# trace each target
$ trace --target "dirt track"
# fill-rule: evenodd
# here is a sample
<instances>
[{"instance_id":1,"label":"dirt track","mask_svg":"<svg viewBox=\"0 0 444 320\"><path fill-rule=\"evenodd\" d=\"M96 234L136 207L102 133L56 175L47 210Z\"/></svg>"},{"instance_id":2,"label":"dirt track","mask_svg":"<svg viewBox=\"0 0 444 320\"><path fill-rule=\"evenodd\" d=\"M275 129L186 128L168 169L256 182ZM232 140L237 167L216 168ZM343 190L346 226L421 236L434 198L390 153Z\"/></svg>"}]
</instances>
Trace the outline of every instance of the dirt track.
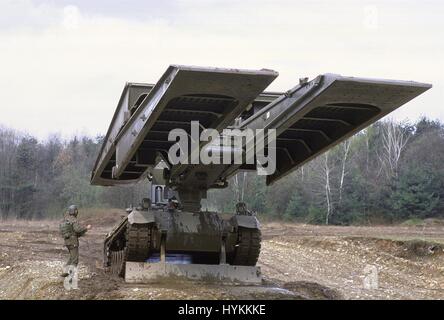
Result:
<instances>
[{"instance_id":1,"label":"dirt track","mask_svg":"<svg viewBox=\"0 0 444 320\"><path fill-rule=\"evenodd\" d=\"M419 227L328 227L275 223L264 224L262 250L259 263L264 277L264 285L257 287L225 286L191 283L178 283L147 285L129 285L118 279L103 273L101 268L103 235L111 228L114 219L88 219L94 228L81 243L79 290L67 292L59 275L66 257L66 251L59 236L56 222L0 222L0 299L214 299L384 299L444 299L444 226L436 223ZM378 287L368 288L363 285L368 271L378 271Z\"/></svg>"}]
</instances>

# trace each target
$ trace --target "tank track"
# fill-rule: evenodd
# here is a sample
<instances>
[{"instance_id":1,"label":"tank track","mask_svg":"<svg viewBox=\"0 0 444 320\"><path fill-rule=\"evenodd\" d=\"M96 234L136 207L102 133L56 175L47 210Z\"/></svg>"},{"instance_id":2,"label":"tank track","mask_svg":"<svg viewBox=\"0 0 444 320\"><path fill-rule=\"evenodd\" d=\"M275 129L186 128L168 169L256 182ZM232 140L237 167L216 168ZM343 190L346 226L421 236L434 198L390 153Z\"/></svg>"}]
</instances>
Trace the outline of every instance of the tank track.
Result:
<instances>
[{"instance_id":1,"label":"tank track","mask_svg":"<svg viewBox=\"0 0 444 320\"><path fill-rule=\"evenodd\" d=\"M125 272L125 261L131 261L142 262L147 260L150 254L150 251L153 247L154 240L153 236L154 230L154 224L136 225L138 224L130 225L126 222L125 230L120 229L120 232L124 232L125 240L125 246L120 248L119 250L109 250L108 253L107 259L109 267L108 266L107 271L116 276L124 276Z\"/></svg>"},{"instance_id":2,"label":"tank track","mask_svg":"<svg viewBox=\"0 0 444 320\"><path fill-rule=\"evenodd\" d=\"M127 250L123 249L125 250L114 251L110 251L110 255L109 260L110 258L110 263L109 272L114 275L121 276L123 276L125 271L125 251Z\"/></svg>"},{"instance_id":3,"label":"tank track","mask_svg":"<svg viewBox=\"0 0 444 320\"><path fill-rule=\"evenodd\" d=\"M136 224L132 225L128 225L126 237L126 260L129 261L143 262L147 260L150 254L150 250L152 249L153 245L153 236L154 224Z\"/></svg>"},{"instance_id":4,"label":"tank track","mask_svg":"<svg viewBox=\"0 0 444 320\"><path fill-rule=\"evenodd\" d=\"M258 229L251 229L239 227L238 232L238 240L237 245L232 262L233 265L251 266L255 266L257 262L260 253L261 245L261 231Z\"/></svg>"}]
</instances>

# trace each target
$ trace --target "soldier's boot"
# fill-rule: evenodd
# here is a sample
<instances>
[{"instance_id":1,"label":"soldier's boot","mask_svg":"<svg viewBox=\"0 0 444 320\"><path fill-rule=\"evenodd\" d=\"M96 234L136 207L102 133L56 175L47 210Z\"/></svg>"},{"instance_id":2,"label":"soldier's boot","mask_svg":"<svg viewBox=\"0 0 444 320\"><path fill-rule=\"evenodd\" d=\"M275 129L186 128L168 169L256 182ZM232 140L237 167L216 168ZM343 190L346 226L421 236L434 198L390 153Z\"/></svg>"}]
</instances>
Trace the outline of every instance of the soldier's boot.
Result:
<instances>
[{"instance_id":1,"label":"soldier's boot","mask_svg":"<svg viewBox=\"0 0 444 320\"><path fill-rule=\"evenodd\" d=\"M60 276L62 277L66 277L70 274L66 272L63 272L63 274L62 272Z\"/></svg>"}]
</instances>

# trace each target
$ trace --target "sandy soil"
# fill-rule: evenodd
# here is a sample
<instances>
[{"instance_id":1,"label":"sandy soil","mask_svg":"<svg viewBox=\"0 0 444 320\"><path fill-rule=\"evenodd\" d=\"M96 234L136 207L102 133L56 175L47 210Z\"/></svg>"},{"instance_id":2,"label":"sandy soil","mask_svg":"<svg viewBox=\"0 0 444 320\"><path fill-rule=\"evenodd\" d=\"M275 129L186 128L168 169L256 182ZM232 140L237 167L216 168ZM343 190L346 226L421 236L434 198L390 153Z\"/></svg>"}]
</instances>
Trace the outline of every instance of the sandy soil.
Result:
<instances>
[{"instance_id":1,"label":"sandy soil","mask_svg":"<svg viewBox=\"0 0 444 320\"><path fill-rule=\"evenodd\" d=\"M113 212L107 219L86 219L85 223L91 223L93 228L81 242L79 290L65 291L60 273L67 256L66 250L58 233L58 223L54 221L6 221L0 222L0 299L293 299L444 299L444 225L436 222L420 226L370 227L332 227L277 223L267 223L263 225L263 244L259 262L265 281L262 286L240 286L216 285L187 282L145 285L125 284L123 280L104 273L102 269L102 240L121 213ZM377 278L377 283L369 281Z\"/></svg>"}]
</instances>

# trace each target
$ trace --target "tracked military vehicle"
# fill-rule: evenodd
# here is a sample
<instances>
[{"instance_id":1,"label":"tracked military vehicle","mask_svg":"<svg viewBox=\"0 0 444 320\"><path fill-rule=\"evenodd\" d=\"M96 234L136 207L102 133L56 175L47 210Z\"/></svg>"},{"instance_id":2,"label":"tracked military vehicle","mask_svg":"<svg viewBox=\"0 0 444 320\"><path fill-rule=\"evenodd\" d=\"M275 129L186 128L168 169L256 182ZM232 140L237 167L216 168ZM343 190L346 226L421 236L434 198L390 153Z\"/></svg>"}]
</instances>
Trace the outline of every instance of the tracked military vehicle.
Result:
<instances>
[{"instance_id":1,"label":"tracked military vehicle","mask_svg":"<svg viewBox=\"0 0 444 320\"><path fill-rule=\"evenodd\" d=\"M125 277L126 282L149 282L172 278L249 283L261 283L260 269L256 266L260 252L261 242L260 225L256 216L246 209L244 204L239 204L231 217L224 218L216 212L203 211L200 204L210 188L226 188L230 177L243 170L258 170L258 159L248 162L245 157L252 146L261 149L266 154L274 153L273 165L275 169L266 176L267 185L272 184L299 167L429 89L432 85L414 82L346 77L334 74L320 75L312 80L300 79L298 85L283 93L264 91L278 75L276 71L208 68L171 65L155 85L134 83L126 83L92 173L91 184L109 186L134 183L142 179L149 179L152 183L151 200L145 200L141 206L130 210L128 215L107 235L104 244L104 265L110 272ZM222 156L227 154L233 159L237 155L242 161L216 164L190 163L172 163L168 153L177 142L168 138L171 130L179 128L191 137L191 121L199 121L199 133L210 127L220 133L220 141L198 142L199 147L208 148ZM223 132L225 128L238 129L263 129L266 140L269 128L274 130L275 142L273 146L258 144L256 137L245 138L240 146L224 145Z\"/></svg>"}]
</instances>

